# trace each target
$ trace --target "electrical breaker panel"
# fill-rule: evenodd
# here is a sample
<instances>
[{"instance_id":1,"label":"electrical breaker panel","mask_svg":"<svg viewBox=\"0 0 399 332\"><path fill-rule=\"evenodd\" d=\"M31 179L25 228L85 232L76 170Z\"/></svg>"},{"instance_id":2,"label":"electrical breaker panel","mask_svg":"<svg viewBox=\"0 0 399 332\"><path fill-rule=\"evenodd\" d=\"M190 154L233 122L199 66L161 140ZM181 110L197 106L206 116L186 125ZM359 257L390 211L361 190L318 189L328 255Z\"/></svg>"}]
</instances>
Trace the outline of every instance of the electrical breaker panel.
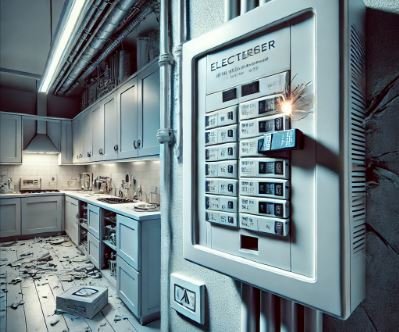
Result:
<instances>
[{"instance_id":1,"label":"electrical breaker panel","mask_svg":"<svg viewBox=\"0 0 399 332\"><path fill-rule=\"evenodd\" d=\"M365 135L363 123L364 111L364 53L363 30L364 10L362 1L274 0L226 23L219 28L183 45L184 186L184 218L185 226L184 255L187 259L252 285L342 318L347 318L364 297L365 205Z\"/></svg>"}]
</instances>

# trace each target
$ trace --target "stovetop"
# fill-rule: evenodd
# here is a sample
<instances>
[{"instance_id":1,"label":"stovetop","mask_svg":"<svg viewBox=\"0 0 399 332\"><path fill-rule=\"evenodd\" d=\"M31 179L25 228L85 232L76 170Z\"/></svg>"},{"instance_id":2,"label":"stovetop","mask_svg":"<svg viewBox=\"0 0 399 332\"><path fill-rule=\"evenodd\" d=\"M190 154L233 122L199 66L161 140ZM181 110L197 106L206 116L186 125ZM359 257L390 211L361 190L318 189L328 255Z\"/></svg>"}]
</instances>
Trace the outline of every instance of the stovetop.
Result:
<instances>
[{"instance_id":1,"label":"stovetop","mask_svg":"<svg viewBox=\"0 0 399 332\"><path fill-rule=\"evenodd\" d=\"M117 204L130 203L134 203L138 201L136 200L125 198L110 197L108 198L97 198L98 201L110 204Z\"/></svg>"},{"instance_id":2,"label":"stovetop","mask_svg":"<svg viewBox=\"0 0 399 332\"><path fill-rule=\"evenodd\" d=\"M61 192L58 190L54 189L50 189L48 190L44 189L42 190L21 190L20 193L23 194L40 193L50 193Z\"/></svg>"}]
</instances>

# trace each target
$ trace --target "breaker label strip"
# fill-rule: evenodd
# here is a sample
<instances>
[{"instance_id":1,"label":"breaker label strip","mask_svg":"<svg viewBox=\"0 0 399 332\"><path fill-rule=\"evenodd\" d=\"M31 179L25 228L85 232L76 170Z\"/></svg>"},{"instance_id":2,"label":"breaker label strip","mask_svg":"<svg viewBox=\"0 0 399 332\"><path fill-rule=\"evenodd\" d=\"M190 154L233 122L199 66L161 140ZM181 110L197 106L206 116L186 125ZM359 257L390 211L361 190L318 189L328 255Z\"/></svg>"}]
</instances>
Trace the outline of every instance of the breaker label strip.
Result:
<instances>
[{"instance_id":1,"label":"breaker label strip","mask_svg":"<svg viewBox=\"0 0 399 332\"><path fill-rule=\"evenodd\" d=\"M237 147L237 143L228 143L226 144L218 145L205 148L205 160L208 161L213 161L226 160L237 159L238 155Z\"/></svg>"},{"instance_id":2,"label":"breaker label strip","mask_svg":"<svg viewBox=\"0 0 399 332\"><path fill-rule=\"evenodd\" d=\"M262 233L266 233L284 237L289 235L289 224L290 223L289 219L284 219L267 217L251 215L250 214L240 213L239 216L239 224L240 228L242 228Z\"/></svg>"},{"instance_id":3,"label":"breaker label strip","mask_svg":"<svg viewBox=\"0 0 399 332\"><path fill-rule=\"evenodd\" d=\"M273 158L241 158L240 161L240 177L267 177L287 179L289 178L289 162L287 159Z\"/></svg>"},{"instance_id":4,"label":"breaker label strip","mask_svg":"<svg viewBox=\"0 0 399 332\"><path fill-rule=\"evenodd\" d=\"M205 144L208 145L212 145L216 144L225 143L236 142L238 138L237 137L237 125L233 125L231 126L223 127L210 130L206 131L205 134Z\"/></svg>"},{"instance_id":5,"label":"breaker label strip","mask_svg":"<svg viewBox=\"0 0 399 332\"><path fill-rule=\"evenodd\" d=\"M235 159L234 161L211 162L205 164L205 175L208 177L212 177L233 178L237 178L238 173L237 169L238 167L238 163Z\"/></svg>"},{"instance_id":6,"label":"breaker label strip","mask_svg":"<svg viewBox=\"0 0 399 332\"><path fill-rule=\"evenodd\" d=\"M231 213L216 211L211 211L207 210L205 213L205 220L209 222L232 227L236 227L238 226L238 222L237 213Z\"/></svg>"},{"instance_id":7,"label":"breaker label strip","mask_svg":"<svg viewBox=\"0 0 399 332\"><path fill-rule=\"evenodd\" d=\"M240 138L248 138L252 137L259 136L266 133L285 130L289 129L289 117L282 115L274 115L276 116L271 116L263 118L259 118L240 122Z\"/></svg>"},{"instance_id":8,"label":"breaker label strip","mask_svg":"<svg viewBox=\"0 0 399 332\"><path fill-rule=\"evenodd\" d=\"M239 203L239 211L242 212L252 214L268 216L272 217L287 218L289 217L289 204L287 200L281 200L261 198L252 197L240 196Z\"/></svg>"},{"instance_id":9,"label":"breaker label strip","mask_svg":"<svg viewBox=\"0 0 399 332\"><path fill-rule=\"evenodd\" d=\"M206 179L205 184L205 192L207 193L223 195L237 195L238 191L238 181L236 180L222 179Z\"/></svg>"},{"instance_id":10,"label":"breaker label strip","mask_svg":"<svg viewBox=\"0 0 399 332\"><path fill-rule=\"evenodd\" d=\"M205 208L211 210L223 211L230 212L237 212L237 197L223 196L206 195L205 198Z\"/></svg>"},{"instance_id":11,"label":"breaker label strip","mask_svg":"<svg viewBox=\"0 0 399 332\"><path fill-rule=\"evenodd\" d=\"M238 123L237 122L237 111L238 107L237 106L234 106L219 110L215 112L210 113L205 116L205 128L208 129L223 126L229 125Z\"/></svg>"},{"instance_id":12,"label":"breaker label strip","mask_svg":"<svg viewBox=\"0 0 399 332\"><path fill-rule=\"evenodd\" d=\"M287 180L269 179L240 179L239 189L240 195L256 196L273 198L282 199L289 199L289 183Z\"/></svg>"},{"instance_id":13,"label":"breaker label strip","mask_svg":"<svg viewBox=\"0 0 399 332\"><path fill-rule=\"evenodd\" d=\"M284 95L280 94L278 95L273 95L255 99L247 102L241 103L239 106L239 116L241 120L245 120L267 115L270 115L278 112L280 103L285 100Z\"/></svg>"}]
</instances>

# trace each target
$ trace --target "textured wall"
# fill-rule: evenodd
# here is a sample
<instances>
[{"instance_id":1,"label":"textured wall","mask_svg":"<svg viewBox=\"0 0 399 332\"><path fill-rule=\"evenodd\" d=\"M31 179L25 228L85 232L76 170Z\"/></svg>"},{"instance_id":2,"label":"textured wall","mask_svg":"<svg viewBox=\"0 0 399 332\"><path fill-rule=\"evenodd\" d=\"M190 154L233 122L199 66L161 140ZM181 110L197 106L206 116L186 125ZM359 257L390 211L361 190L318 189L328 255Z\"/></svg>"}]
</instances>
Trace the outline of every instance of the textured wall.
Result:
<instances>
[{"instance_id":1,"label":"textured wall","mask_svg":"<svg viewBox=\"0 0 399 332\"><path fill-rule=\"evenodd\" d=\"M348 320L344 322L328 317L324 318L324 327L326 331L391 331L398 330L399 318L397 311L399 307L399 284L396 279L399 269L399 224L397 218L399 211L397 200L399 188L399 165L397 161L399 145L398 131L395 126L399 121L398 100L377 117L369 121L368 151L369 157L380 155L378 165L387 169L377 168L376 173L379 179L379 185L370 186L368 201L368 217L369 231L367 239L367 297L365 301ZM172 203L170 268L171 272L179 271L205 282L208 291L207 326L201 327L193 324L170 309L168 299L163 298L162 313L164 321L169 321L169 325L163 324L163 330L182 331L208 330L213 331L239 331L241 302L238 284L229 278L191 263L183 259L182 251L183 243L182 197L182 166L173 159L173 184ZM399 13L399 1L385 0L365 0L366 5L374 9L368 10L367 44L368 54L368 92L370 96L376 93L399 72L398 62L399 56L399 17L393 13ZM222 24L223 16L223 1L202 0L204 1L188 1L189 25L189 37L194 38ZM177 15L173 15L172 19L174 26L172 33L176 34ZM178 76L176 78L174 91L178 91ZM175 10L178 0L172 0ZM178 101L176 94L173 101ZM399 87L395 90L399 94Z\"/></svg>"}]
</instances>

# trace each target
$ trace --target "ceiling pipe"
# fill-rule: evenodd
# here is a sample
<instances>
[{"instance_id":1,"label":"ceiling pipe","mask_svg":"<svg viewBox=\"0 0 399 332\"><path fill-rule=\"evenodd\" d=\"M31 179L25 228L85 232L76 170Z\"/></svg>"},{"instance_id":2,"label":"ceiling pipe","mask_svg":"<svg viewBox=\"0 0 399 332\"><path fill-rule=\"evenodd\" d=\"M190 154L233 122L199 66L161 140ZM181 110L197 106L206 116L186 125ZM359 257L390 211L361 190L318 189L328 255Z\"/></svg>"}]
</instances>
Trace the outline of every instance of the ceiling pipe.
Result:
<instances>
[{"instance_id":1,"label":"ceiling pipe","mask_svg":"<svg viewBox=\"0 0 399 332\"><path fill-rule=\"evenodd\" d=\"M80 57L79 61L74 67L72 71L68 76L64 83L59 90L59 94L64 94L72 85L99 50L101 50L112 35L118 26L126 16L131 8L135 4L136 0L121 0L114 8L112 12L96 34L86 50Z\"/></svg>"},{"instance_id":2,"label":"ceiling pipe","mask_svg":"<svg viewBox=\"0 0 399 332\"><path fill-rule=\"evenodd\" d=\"M88 77L95 70L97 66L111 54L122 42L134 29L138 27L143 20L154 10L148 6L138 15L134 21L130 24L115 38L111 44L107 46L104 50L102 50L100 55L93 61L91 63L83 72L79 77L79 81L80 81ZM79 85L79 82L75 82L65 93L66 96L70 95L73 90Z\"/></svg>"},{"instance_id":3,"label":"ceiling pipe","mask_svg":"<svg viewBox=\"0 0 399 332\"><path fill-rule=\"evenodd\" d=\"M239 14L239 0L225 0L224 3L224 22L230 21L232 19L238 16Z\"/></svg>"},{"instance_id":4,"label":"ceiling pipe","mask_svg":"<svg viewBox=\"0 0 399 332\"><path fill-rule=\"evenodd\" d=\"M77 41L74 42L73 48L71 52L68 56L65 63L61 69L53 85L55 88L56 93L58 89L63 83L69 74L72 70L74 65L79 59L79 54L85 49L81 49L82 44L86 41L86 38L90 37L91 31L96 22L98 21L99 17L105 15L104 11L108 3L100 0L96 0L90 8L88 13L85 17L79 29L76 34Z\"/></svg>"}]
</instances>

